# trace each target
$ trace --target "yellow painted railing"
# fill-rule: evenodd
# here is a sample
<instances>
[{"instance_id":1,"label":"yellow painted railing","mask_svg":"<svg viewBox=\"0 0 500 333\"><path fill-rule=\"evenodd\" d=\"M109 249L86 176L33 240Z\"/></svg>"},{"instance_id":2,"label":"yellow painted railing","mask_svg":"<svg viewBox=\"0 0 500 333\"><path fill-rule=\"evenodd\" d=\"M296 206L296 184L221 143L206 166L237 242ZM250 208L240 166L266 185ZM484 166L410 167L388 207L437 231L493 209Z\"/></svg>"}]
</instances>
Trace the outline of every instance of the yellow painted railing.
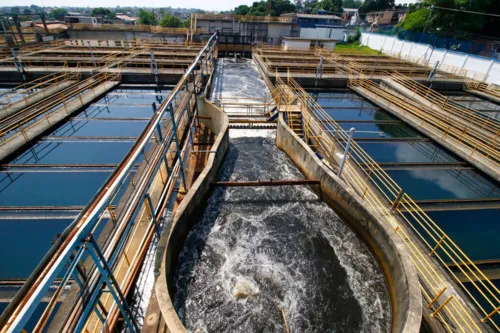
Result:
<instances>
[{"instance_id":1,"label":"yellow painted railing","mask_svg":"<svg viewBox=\"0 0 500 333\"><path fill-rule=\"evenodd\" d=\"M432 312L431 317L438 319L448 331L473 332L482 331L475 319L471 317L470 312L462 302L451 294L448 289L449 284L442 280L441 273L436 271L432 256L438 262L463 289L482 314L482 321L487 322L498 331L500 331L498 324L500 304L500 291L455 243L451 239L398 185L354 140L351 147L350 156L343 173L343 178L373 210L382 216L406 245L419 276L423 295L428 307ZM313 141L315 149L322 155L326 163L335 169L336 165L334 158L335 151L344 151L349 134L336 123L290 76L286 84L277 76L277 87L287 86L294 90L302 104L306 142ZM448 264L453 262L470 286L469 289ZM416 235L419 241L414 240ZM428 252L424 252L425 247Z\"/></svg>"},{"instance_id":2,"label":"yellow painted railing","mask_svg":"<svg viewBox=\"0 0 500 333\"><path fill-rule=\"evenodd\" d=\"M31 112L21 119L15 120L2 124L0 132L0 142L3 144L13 138L15 136L11 132L21 133L27 143L30 139L26 132L28 128L42 122L46 122L51 126L49 115L53 112L62 108L68 113L67 107L74 101L79 101L81 106L85 105L81 97L88 92L92 92L96 98L94 89L100 84L107 81L120 81L120 73L110 73L104 72L95 75L85 80L80 82L77 88L65 94L61 92L55 94L53 99L46 103L42 101L34 105L28 107L33 108L35 112Z\"/></svg>"},{"instance_id":3,"label":"yellow painted railing","mask_svg":"<svg viewBox=\"0 0 500 333\"><path fill-rule=\"evenodd\" d=\"M434 90L398 72L385 72L384 75L388 78L393 80L408 89L413 93L423 98L439 107L450 115L461 119L468 124L472 124L477 126L481 129L487 130L493 134L495 138L499 136L500 132L500 122L496 119L483 113L454 101Z\"/></svg>"},{"instance_id":4,"label":"yellow painted railing","mask_svg":"<svg viewBox=\"0 0 500 333\"><path fill-rule=\"evenodd\" d=\"M8 108L14 103L21 99L28 103L28 97L34 93L41 91L43 92L43 88L46 88L53 85L57 85L66 80L76 79L75 75L65 72L61 73L57 73L48 75L13 88L10 92L4 93L4 95L0 97L0 104L2 107L3 111L7 112Z\"/></svg>"},{"instance_id":5,"label":"yellow painted railing","mask_svg":"<svg viewBox=\"0 0 500 333\"><path fill-rule=\"evenodd\" d=\"M485 135L472 127L452 121L446 116L422 106L411 100L404 98L390 90L384 88L361 75L351 79L349 83L351 87L361 87L373 93L374 99L381 99L399 107L403 111L403 115L410 115L417 118L419 122L419 127L426 128L426 127L435 129L440 133L442 141L446 141L455 140L470 148L470 152L469 157L479 155L493 163L495 166L500 167L500 152L497 140L491 137Z\"/></svg>"}]
</instances>

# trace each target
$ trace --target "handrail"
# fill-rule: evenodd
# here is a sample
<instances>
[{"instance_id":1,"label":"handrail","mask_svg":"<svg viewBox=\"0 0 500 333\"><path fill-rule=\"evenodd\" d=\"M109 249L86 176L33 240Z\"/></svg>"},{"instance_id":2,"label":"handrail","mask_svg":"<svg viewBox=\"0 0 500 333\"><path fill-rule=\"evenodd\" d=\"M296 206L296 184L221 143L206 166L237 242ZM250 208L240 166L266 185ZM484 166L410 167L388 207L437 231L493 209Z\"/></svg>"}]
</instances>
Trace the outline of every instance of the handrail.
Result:
<instances>
[{"instance_id":1,"label":"handrail","mask_svg":"<svg viewBox=\"0 0 500 333\"><path fill-rule=\"evenodd\" d=\"M448 331L481 331L462 303L452 296L446 296L446 287L429 260L434 257L442 264L452 277L463 289L483 315L482 322L488 322L499 331L500 329L492 317L500 315L500 291L457 245L397 184L353 139L350 161L343 174L346 181L372 208L380 213L407 246L422 283L422 292L428 303L428 308L435 309L431 316L440 320ZM341 128L308 93L289 76L287 85L277 76L277 86L288 86L294 89L303 105L304 122L306 129L305 141L312 140L316 143L315 147L322 150L322 154L331 166L335 165L334 150L345 147L349 134ZM457 266L479 296L474 296L449 266L449 262ZM422 253L421 246L415 243L405 229L410 229L429 250L429 254ZM404 224L395 220L395 213ZM442 299L439 307L437 300ZM441 315L443 310L447 315ZM480 300L484 301L486 305L482 304Z\"/></svg>"},{"instance_id":2,"label":"handrail","mask_svg":"<svg viewBox=\"0 0 500 333\"><path fill-rule=\"evenodd\" d=\"M385 72L384 75L398 83L432 103L439 107L451 116L459 117L468 123L474 124L493 133L495 137L498 137L500 133L500 121L473 108L465 106L452 100L436 91L396 71L397 72Z\"/></svg>"},{"instance_id":3,"label":"handrail","mask_svg":"<svg viewBox=\"0 0 500 333\"><path fill-rule=\"evenodd\" d=\"M417 103L407 99L403 99L391 91L383 88L379 85L372 81L367 79L362 78L353 80L352 79L351 86L360 86L376 94L376 96L387 100L419 119L420 125L427 124L438 130L442 136L441 139L445 141L451 138L456 140L465 145L471 148L472 151L469 156L471 157L475 154L479 154L500 168L500 152L497 148L498 144L495 139L488 137L469 126L465 125L461 125L451 121L445 116L435 112L430 112L424 107L419 106Z\"/></svg>"},{"instance_id":4,"label":"handrail","mask_svg":"<svg viewBox=\"0 0 500 333\"><path fill-rule=\"evenodd\" d=\"M176 86L154 115L129 152L86 207L72 224L70 229L66 229L61 241L49 251L50 255L46 256L35 272L40 272L29 278L0 318L1 332L9 332L20 331L43 297L76 248L88 235L95 225L95 223L106 210L116 191L125 180L134 166L138 158L148 144L158 128L164 120L165 115L184 85L188 81L188 77L193 74L206 51L217 41L217 34L215 33L200 52Z\"/></svg>"}]
</instances>

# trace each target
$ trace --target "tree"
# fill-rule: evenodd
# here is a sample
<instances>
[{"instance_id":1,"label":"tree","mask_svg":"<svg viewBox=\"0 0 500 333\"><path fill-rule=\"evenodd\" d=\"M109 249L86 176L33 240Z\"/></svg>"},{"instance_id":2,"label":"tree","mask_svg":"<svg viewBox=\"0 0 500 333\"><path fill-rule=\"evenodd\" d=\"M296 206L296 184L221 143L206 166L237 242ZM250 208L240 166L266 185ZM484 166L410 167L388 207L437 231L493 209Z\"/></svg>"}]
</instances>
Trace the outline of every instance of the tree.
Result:
<instances>
[{"instance_id":1,"label":"tree","mask_svg":"<svg viewBox=\"0 0 500 333\"><path fill-rule=\"evenodd\" d=\"M69 13L68 12L66 9L62 8L57 8L53 10L52 10L49 16L50 18L63 21L65 16Z\"/></svg>"},{"instance_id":2,"label":"tree","mask_svg":"<svg viewBox=\"0 0 500 333\"><path fill-rule=\"evenodd\" d=\"M382 11L388 9L392 9L395 5L395 1L393 0L365 0L363 4L359 7L359 12L361 13L365 13L373 11Z\"/></svg>"},{"instance_id":3,"label":"tree","mask_svg":"<svg viewBox=\"0 0 500 333\"><path fill-rule=\"evenodd\" d=\"M250 7L246 5L241 5L235 8L235 14L238 15L247 15L250 10Z\"/></svg>"},{"instance_id":4,"label":"tree","mask_svg":"<svg viewBox=\"0 0 500 333\"><path fill-rule=\"evenodd\" d=\"M498 24L500 20L490 16L465 12L460 10L473 11L483 13L500 14L500 7L497 0L429 0L431 1L418 5L409 7L409 13L399 27L406 30L417 31L423 31L425 28L427 32L443 35L443 34L456 36L457 32L468 36L472 33L486 35L496 37L500 36L498 28ZM431 5L444 8L458 9L460 11L453 11L436 8L431 9Z\"/></svg>"},{"instance_id":5,"label":"tree","mask_svg":"<svg viewBox=\"0 0 500 333\"><path fill-rule=\"evenodd\" d=\"M234 9L234 13L237 15L266 16L267 5L267 1L261 0L263 1L257 1L252 4L252 6L242 5L239 6ZM295 12L296 6L289 0L271 0L271 16L280 16L281 14Z\"/></svg>"},{"instance_id":6,"label":"tree","mask_svg":"<svg viewBox=\"0 0 500 333\"><path fill-rule=\"evenodd\" d=\"M142 9L140 9L139 12L139 24L148 25L157 25L158 22L157 21L152 12L147 11Z\"/></svg>"},{"instance_id":7,"label":"tree","mask_svg":"<svg viewBox=\"0 0 500 333\"><path fill-rule=\"evenodd\" d=\"M363 3L363 1L359 0L344 0L343 3L343 8L359 8Z\"/></svg>"},{"instance_id":8,"label":"tree","mask_svg":"<svg viewBox=\"0 0 500 333\"><path fill-rule=\"evenodd\" d=\"M107 17L112 18L116 17L116 14L109 9L107 8L99 7L97 8L93 8L91 12L91 15L94 16Z\"/></svg>"},{"instance_id":9,"label":"tree","mask_svg":"<svg viewBox=\"0 0 500 333\"><path fill-rule=\"evenodd\" d=\"M190 28L191 26L191 21L192 20L188 19L183 21L182 20L181 27L186 28Z\"/></svg>"},{"instance_id":10,"label":"tree","mask_svg":"<svg viewBox=\"0 0 500 333\"><path fill-rule=\"evenodd\" d=\"M423 31L425 28L426 23L430 13L430 10L426 8L422 9L420 9L415 11L408 14L407 15L405 19L399 26L400 27L406 30L417 31Z\"/></svg>"},{"instance_id":11,"label":"tree","mask_svg":"<svg viewBox=\"0 0 500 333\"><path fill-rule=\"evenodd\" d=\"M343 0L322 0L319 4L321 8L318 8L329 12L336 13L342 12Z\"/></svg>"},{"instance_id":12,"label":"tree","mask_svg":"<svg viewBox=\"0 0 500 333\"><path fill-rule=\"evenodd\" d=\"M175 28L180 27L181 23L179 19L176 17L172 15L168 14L166 14L162 19L160 22L160 26L165 27L170 27Z\"/></svg>"}]
</instances>

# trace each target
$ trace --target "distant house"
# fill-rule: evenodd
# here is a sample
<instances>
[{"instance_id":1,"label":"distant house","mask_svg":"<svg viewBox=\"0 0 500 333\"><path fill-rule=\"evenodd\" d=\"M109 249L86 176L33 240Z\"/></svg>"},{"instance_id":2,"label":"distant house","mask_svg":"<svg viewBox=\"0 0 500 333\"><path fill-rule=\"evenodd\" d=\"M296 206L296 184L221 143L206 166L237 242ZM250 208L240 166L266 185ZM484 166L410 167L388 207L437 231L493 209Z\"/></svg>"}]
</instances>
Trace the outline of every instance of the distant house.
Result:
<instances>
[{"instance_id":1,"label":"distant house","mask_svg":"<svg viewBox=\"0 0 500 333\"><path fill-rule=\"evenodd\" d=\"M358 9L356 8L344 8L343 11L342 17L343 21L346 21L351 22L352 18L353 17L357 15L358 11Z\"/></svg>"},{"instance_id":2,"label":"distant house","mask_svg":"<svg viewBox=\"0 0 500 333\"><path fill-rule=\"evenodd\" d=\"M112 23L123 24L127 24L136 25L139 19L136 17L132 17L126 14L122 14L118 13L116 15L116 20L112 20L115 21Z\"/></svg>"},{"instance_id":3,"label":"distant house","mask_svg":"<svg viewBox=\"0 0 500 333\"><path fill-rule=\"evenodd\" d=\"M287 17L292 18L293 22L298 24L302 28L315 28L319 25L334 25L342 23L342 18L338 16L334 15L321 15L313 14L291 13L286 14L282 14L281 17Z\"/></svg>"},{"instance_id":4,"label":"distant house","mask_svg":"<svg viewBox=\"0 0 500 333\"><path fill-rule=\"evenodd\" d=\"M401 7L394 10L390 10L375 12L368 12L366 15L366 21L371 25L394 25L403 21L406 16L408 11L408 7Z\"/></svg>"},{"instance_id":5,"label":"distant house","mask_svg":"<svg viewBox=\"0 0 500 333\"><path fill-rule=\"evenodd\" d=\"M370 12L366 13L366 20L369 24L378 25L386 25L391 24L391 23L393 19L394 10L388 10L384 11Z\"/></svg>"},{"instance_id":6,"label":"distant house","mask_svg":"<svg viewBox=\"0 0 500 333\"><path fill-rule=\"evenodd\" d=\"M339 39L321 38L314 38L292 37L282 37L282 48L285 50L308 50L312 47L320 47L328 50L333 51L337 42L339 42Z\"/></svg>"},{"instance_id":7,"label":"distant house","mask_svg":"<svg viewBox=\"0 0 500 333\"><path fill-rule=\"evenodd\" d=\"M80 23L80 24L84 24L97 25L99 22L97 17L81 16L65 16L65 21L68 25Z\"/></svg>"}]
</instances>

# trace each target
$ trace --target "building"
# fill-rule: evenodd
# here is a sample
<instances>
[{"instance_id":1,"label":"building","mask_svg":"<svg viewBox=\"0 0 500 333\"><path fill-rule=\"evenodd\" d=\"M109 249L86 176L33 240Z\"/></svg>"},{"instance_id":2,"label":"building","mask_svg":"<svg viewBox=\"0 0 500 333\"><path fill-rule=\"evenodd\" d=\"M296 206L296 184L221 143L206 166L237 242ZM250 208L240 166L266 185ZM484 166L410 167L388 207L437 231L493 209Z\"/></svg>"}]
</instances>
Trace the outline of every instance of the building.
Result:
<instances>
[{"instance_id":1,"label":"building","mask_svg":"<svg viewBox=\"0 0 500 333\"><path fill-rule=\"evenodd\" d=\"M321 38L317 38L295 37L282 37L282 46L283 50L308 50L312 47L318 47L323 48L327 50L333 51L337 42L339 42L339 39Z\"/></svg>"},{"instance_id":2,"label":"building","mask_svg":"<svg viewBox=\"0 0 500 333\"><path fill-rule=\"evenodd\" d=\"M132 17L126 14L117 13L116 15L116 19L114 20L113 21L114 24L127 24L136 25L139 19L136 17Z\"/></svg>"},{"instance_id":3,"label":"building","mask_svg":"<svg viewBox=\"0 0 500 333\"><path fill-rule=\"evenodd\" d=\"M393 19L394 10L385 10L387 11L369 12L366 15L366 20L369 24L374 25L384 25L391 24L391 23Z\"/></svg>"},{"instance_id":4,"label":"building","mask_svg":"<svg viewBox=\"0 0 500 333\"><path fill-rule=\"evenodd\" d=\"M81 24L85 24L96 25L102 22L99 22L99 18L81 15L67 15L69 16L65 16L64 20L68 25L80 23Z\"/></svg>"},{"instance_id":5,"label":"building","mask_svg":"<svg viewBox=\"0 0 500 333\"><path fill-rule=\"evenodd\" d=\"M293 23L297 23L301 28L314 28L318 25L324 25L341 24L342 18L338 16L334 15L320 15L314 14L292 13L288 13L286 14L282 14L281 17L291 18Z\"/></svg>"},{"instance_id":6,"label":"building","mask_svg":"<svg viewBox=\"0 0 500 333\"><path fill-rule=\"evenodd\" d=\"M343 21L346 21L351 22L352 18L353 17L357 15L358 11L358 9L356 8L344 8L343 11L342 17Z\"/></svg>"},{"instance_id":7,"label":"building","mask_svg":"<svg viewBox=\"0 0 500 333\"><path fill-rule=\"evenodd\" d=\"M245 16L218 14L192 14L191 19L192 28L204 29L212 35L215 31L219 31L219 42L221 45L228 44L241 44L250 45L261 42L264 42L270 45L280 45L282 37L288 37L290 36L299 37L300 31L300 26L294 21L292 17L269 17Z\"/></svg>"}]
</instances>

